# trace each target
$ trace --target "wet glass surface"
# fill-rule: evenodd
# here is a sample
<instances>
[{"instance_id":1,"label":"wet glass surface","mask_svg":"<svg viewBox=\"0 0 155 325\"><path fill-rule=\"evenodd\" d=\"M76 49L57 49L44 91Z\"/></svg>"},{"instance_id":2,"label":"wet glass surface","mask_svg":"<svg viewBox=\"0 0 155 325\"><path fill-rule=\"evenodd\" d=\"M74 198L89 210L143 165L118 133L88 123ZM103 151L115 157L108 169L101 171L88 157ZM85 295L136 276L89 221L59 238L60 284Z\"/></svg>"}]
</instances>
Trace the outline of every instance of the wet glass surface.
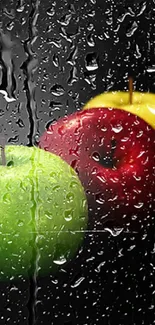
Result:
<instances>
[{"instance_id":1,"label":"wet glass surface","mask_svg":"<svg viewBox=\"0 0 155 325\"><path fill-rule=\"evenodd\" d=\"M143 210L143 204L147 202L145 194L136 207L144 223L138 230L124 227L104 223L104 216L99 220L99 212L89 207L88 226L85 231L84 204L80 203L84 198L76 178L69 189L66 184L65 172L60 175L58 170L68 168L62 166L51 172L49 183L53 178L52 197L49 193L48 178L43 179L48 162L48 156L44 157L45 167L40 158L32 153L30 165L26 165L23 178L14 172L16 183L12 183L11 176L3 182L5 175L0 171L1 182L0 243L0 324L46 325L101 325L154 324L154 294L155 290L154 279L155 265L154 210L148 210L154 203L154 197L149 206ZM23 1L1 0L0 7L0 122L1 144L12 145L22 145L27 147L38 146L40 138L46 129L55 124L61 118L81 110L90 98L105 91L128 90L128 77L133 76L135 91L155 92L154 19L155 1L136 1L122 0L118 1L106 0L75 1L65 0L52 1L47 0ZM58 224L49 210L55 203L55 211L62 211L64 203L64 219ZM74 204L77 209L81 206L79 222L72 224L73 228L65 228L74 218L74 210L70 204ZM149 158L152 162L147 168L153 170L153 153L155 142L153 132L146 128L153 145ZM153 172L141 186L143 193L150 179L150 193L155 183ZM37 209L48 201L42 227L40 232L41 213ZM10 171L15 160L12 153L6 155ZM102 158L96 150L93 154L93 162L97 163ZM15 198L18 204L11 215L11 203ZM102 210L103 198L98 195L96 199ZM78 186L79 192L77 205L74 195ZM111 152L102 165L109 164ZM118 125L114 132L118 135L122 127ZM26 157L23 153L20 163L24 163ZM65 177L59 190L62 174ZM72 162L72 167L79 173L75 168L75 158ZM95 219L95 224L91 225L90 218ZM116 146L115 141L111 143L112 149ZM37 172L37 178L30 175ZM39 160L39 168L34 164ZM86 193L89 197L89 184ZM46 274L41 273L45 266ZM29 211L26 221L24 215ZM152 107L152 119L155 112ZM133 226L137 219L133 217ZM59 269L53 272L54 266ZM66 144L71 137L66 138ZM9 218L3 218L5 213Z\"/></svg>"}]
</instances>

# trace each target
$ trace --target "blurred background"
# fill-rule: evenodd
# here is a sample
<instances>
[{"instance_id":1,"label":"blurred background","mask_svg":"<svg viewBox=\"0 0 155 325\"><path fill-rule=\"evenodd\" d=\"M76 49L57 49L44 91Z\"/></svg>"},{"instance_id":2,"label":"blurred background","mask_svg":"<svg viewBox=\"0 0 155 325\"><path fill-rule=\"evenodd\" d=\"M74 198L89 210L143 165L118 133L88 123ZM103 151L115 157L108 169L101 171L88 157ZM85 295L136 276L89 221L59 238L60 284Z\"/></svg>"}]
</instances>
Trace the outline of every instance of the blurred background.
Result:
<instances>
[{"instance_id":1,"label":"blurred background","mask_svg":"<svg viewBox=\"0 0 155 325\"><path fill-rule=\"evenodd\" d=\"M7 143L14 144L35 145L43 131L55 120L62 116L78 110L92 97L104 91L115 90L127 90L129 73L134 77L134 90L155 92L155 49L154 45L155 37L155 1L107 0L77 0L73 1L69 0L25 0L1 0L0 7L0 132L5 138ZM154 299L155 289L155 245L154 230L150 229L144 233L134 234L117 231L109 232L103 231L86 233L83 246L73 261L55 276L51 275L45 278L37 278L35 282L31 279L26 280L20 276L17 281L10 279L0 284L0 324L47 325L135 325L146 324L151 325L155 323Z\"/></svg>"}]
</instances>

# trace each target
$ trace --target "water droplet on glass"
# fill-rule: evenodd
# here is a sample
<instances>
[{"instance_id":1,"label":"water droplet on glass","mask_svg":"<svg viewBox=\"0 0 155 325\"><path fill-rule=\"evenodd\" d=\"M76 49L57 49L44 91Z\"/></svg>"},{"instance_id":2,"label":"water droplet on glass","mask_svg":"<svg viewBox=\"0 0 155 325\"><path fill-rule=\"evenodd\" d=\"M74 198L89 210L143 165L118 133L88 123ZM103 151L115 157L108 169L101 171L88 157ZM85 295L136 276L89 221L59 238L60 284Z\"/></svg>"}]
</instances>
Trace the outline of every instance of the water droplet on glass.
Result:
<instances>
[{"instance_id":1,"label":"water droplet on glass","mask_svg":"<svg viewBox=\"0 0 155 325\"><path fill-rule=\"evenodd\" d=\"M148 73L155 73L155 66L151 66L153 67L148 67L147 70Z\"/></svg>"},{"instance_id":2,"label":"water droplet on glass","mask_svg":"<svg viewBox=\"0 0 155 325\"><path fill-rule=\"evenodd\" d=\"M120 235L124 229L125 228L115 228L111 229L106 227L107 228L103 228L110 233L113 237L116 237Z\"/></svg>"},{"instance_id":3,"label":"water droplet on glass","mask_svg":"<svg viewBox=\"0 0 155 325\"><path fill-rule=\"evenodd\" d=\"M92 33L90 33L87 37L87 42L90 47L94 47L95 45L95 43L94 38Z\"/></svg>"},{"instance_id":4,"label":"water droplet on glass","mask_svg":"<svg viewBox=\"0 0 155 325\"><path fill-rule=\"evenodd\" d=\"M67 261L65 257L63 256L62 255L59 259L52 261L57 265L62 265L66 263Z\"/></svg>"},{"instance_id":5,"label":"water droplet on glass","mask_svg":"<svg viewBox=\"0 0 155 325\"><path fill-rule=\"evenodd\" d=\"M140 202L134 205L134 207L138 209L142 208L144 204L143 202Z\"/></svg>"},{"instance_id":6,"label":"water droplet on glass","mask_svg":"<svg viewBox=\"0 0 155 325\"><path fill-rule=\"evenodd\" d=\"M146 1L143 2L142 0L139 13L137 13L137 17L142 15L144 12L146 8L147 3L146 2Z\"/></svg>"},{"instance_id":7,"label":"water droplet on glass","mask_svg":"<svg viewBox=\"0 0 155 325\"><path fill-rule=\"evenodd\" d=\"M112 130L116 133L120 133L123 129L122 125L116 125L118 126L112 127Z\"/></svg>"},{"instance_id":8,"label":"water droplet on glass","mask_svg":"<svg viewBox=\"0 0 155 325\"><path fill-rule=\"evenodd\" d=\"M55 84L55 85L51 87L50 91L53 95L58 97L64 95L65 91L63 87L61 85Z\"/></svg>"},{"instance_id":9,"label":"water droplet on glass","mask_svg":"<svg viewBox=\"0 0 155 325\"><path fill-rule=\"evenodd\" d=\"M59 19L61 20L58 20L58 24L59 23L64 26L68 26L72 17L72 14L65 14L64 16Z\"/></svg>"},{"instance_id":10,"label":"water droplet on glass","mask_svg":"<svg viewBox=\"0 0 155 325\"><path fill-rule=\"evenodd\" d=\"M6 204L10 204L11 202L11 198L9 193L5 193L7 194L4 194L3 198L3 202Z\"/></svg>"},{"instance_id":11,"label":"water droplet on glass","mask_svg":"<svg viewBox=\"0 0 155 325\"><path fill-rule=\"evenodd\" d=\"M100 160L100 156L98 152L94 152L92 155L92 158L97 162L101 161Z\"/></svg>"},{"instance_id":12,"label":"water droplet on glass","mask_svg":"<svg viewBox=\"0 0 155 325\"><path fill-rule=\"evenodd\" d=\"M46 10L48 11L46 11L48 16L53 17L55 13L55 8L53 7L51 7Z\"/></svg>"},{"instance_id":13,"label":"water droplet on glass","mask_svg":"<svg viewBox=\"0 0 155 325\"><path fill-rule=\"evenodd\" d=\"M51 213L48 211L45 212L45 217L49 219L50 220L54 219L53 218L53 214L52 216Z\"/></svg>"},{"instance_id":14,"label":"water droplet on glass","mask_svg":"<svg viewBox=\"0 0 155 325\"><path fill-rule=\"evenodd\" d=\"M136 246L137 245L131 245L128 250L128 251L132 251Z\"/></svg>"},{"instance_id":15,"label":"water droplet on glass","mask_svg":"<svg viewBox=\"0 0 155 325\"><path fill-rule=\"evenodd\" d=\"M70 203L72 202L74 198L74 194L72 193L68 193L66 196L67 202Z\"/></svg>"},{"instance_id":16,"label":"water droplet on glass","mask_svg":"<svg viewBox=\"0 0 155 325\"><path fill-rule=\"evenodd\" d=\"M19 220L17 224L19 227L22 227L24 224L23 220Z\"/></svg>"},{"instance_id":17,"label":"water droplet on glass","mask_svg":"<svg viewBox=\"0 0 155 325\"><path fill-rule=\"evenodd\" d=\"M98 61L97 63L98 59L96 53L90 53L86 55L85 61L86 69L89 71L93 71L98 69Z\"/></svg>"},{"instance_id":18,"label":"water droplet on glass","mask_svg":"<svg viewBox=\"0 0 155 325\"><path fill-rule=\"evenodd\" d=\"M7 24L7 30L11 31L14 27L15 23L13 21Z\"/></svg>"},{"instance_id":19,"label":"water droplet on glass","mask_svg":"<svg viewBox=\"0 0 155 325\"><path fill-rule=\"evenodd\" d=\"M118 20L118 22L122 23L125 19L128 15L129 16L134 17L135 15L135 14L130 6L127 11L118 17L120 18L116 19Z\"/></svg>"},{"instance_id":20,"label":"water droplet on glass","mask_svg":"<svg viewBox=\"0 0 155 325\"><path fill-rule=\"evenodd\" d=\"M97 267L96 266L95 272L99 273L101 271L101 267L103 267L106 263L106 261L101 262Z\"/></svg>"},{"instance_id":21,"label":"water droplet on glass","mask_svg":"<svg viewBox=\"0 0 155 325\"><path fill-rule=\"evenodd\" d=\"M55 67L58 67L59 65L59 58L57 54L54 54L53 57L53 63Z\"/></svg>"},{"instance_id":22,"label":"water droplet on glass","mask_svg":"<svg viewBox=\"0 0 155 325\"><path fill-rule=\"evenodd\" d=\"M138 27L138 25L136 21L134 21L131 27L130 27L126 33L126 36L129 37L133 36L133 35L137 29Z\"/></svg>"},{"instance_id":23,"label":"water droplet on glass","mask_svg":"<svg viewBox=\"0 0 155 325\"><path fill-rule=\"evenodd\" d=\"M71 221L73 217L73 211L71 208L70 210L66 210L65 212L65 216L64 217L66 221Z\"/></svg>"},{"instance_id":24,"label":"water droplet on glass","mask_svg":"<svg viewBox=\"0 0 155 325\"><path fill-rule=\"evenodd\" d=\"M85 277L81 277L77 280L76 281L73 285L71 285L72 288L76 288L77 287L84 281Z\"/></svg>"}]
</instances>

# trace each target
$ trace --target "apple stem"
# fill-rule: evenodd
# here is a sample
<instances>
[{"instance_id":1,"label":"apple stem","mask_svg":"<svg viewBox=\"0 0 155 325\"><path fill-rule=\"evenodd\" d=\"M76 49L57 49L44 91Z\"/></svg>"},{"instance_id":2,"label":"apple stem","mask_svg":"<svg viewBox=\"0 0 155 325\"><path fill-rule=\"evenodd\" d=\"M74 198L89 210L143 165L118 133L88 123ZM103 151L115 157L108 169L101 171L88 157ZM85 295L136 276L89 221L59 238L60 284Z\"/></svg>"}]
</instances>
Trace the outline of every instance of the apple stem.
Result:
<instances>
[{"instance_id":1,"label":"apple stem","mask_svg":"<svg viewBox=\"0 0 155 325\"><path fill-rule=\"evenodd\" d=\"M129 95L130 105L134 104L133 103L133 78L131 77L129 77Z\"/></svg>"},{"instance_id":2,"label":"apple stem","mask_svg":"<svg viewBox=\"0 0 155 325\"><path fill-rule=\"evenodd\" d=\"M6 166L6 162L5 147L5 143L4 138L1 138L1 142L0 145L1 151L2 165L5 166Z\"/></svg>"}]
</instances>

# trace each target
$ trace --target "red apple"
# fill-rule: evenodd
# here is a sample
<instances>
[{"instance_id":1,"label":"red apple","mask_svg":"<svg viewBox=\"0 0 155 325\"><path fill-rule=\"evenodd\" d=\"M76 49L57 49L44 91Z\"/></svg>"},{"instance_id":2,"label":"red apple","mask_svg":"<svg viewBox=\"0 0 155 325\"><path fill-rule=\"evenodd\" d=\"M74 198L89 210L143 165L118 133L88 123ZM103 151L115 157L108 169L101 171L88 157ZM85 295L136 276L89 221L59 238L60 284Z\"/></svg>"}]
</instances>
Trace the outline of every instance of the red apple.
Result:
<instances>
[{"instance_id":1,"label":"red apple","mask_svg":"<svg viewBox=\"0 0 155 325\"><path fill-rule=\"evenodd\" d=\"M139 117L128 112L112 108L93 108L90 110L81 111L60 119L51 125L48 129L41 137L39 143L39 147L56 154L60 156L70 164L77 172L84 186L88 200L90 215L90 227L94 229L101 229L108 225L134 227L137 229L137 225L143 227L147 223L148 225L155 210L155 130Z\"/></svg>"}]
</instances>

